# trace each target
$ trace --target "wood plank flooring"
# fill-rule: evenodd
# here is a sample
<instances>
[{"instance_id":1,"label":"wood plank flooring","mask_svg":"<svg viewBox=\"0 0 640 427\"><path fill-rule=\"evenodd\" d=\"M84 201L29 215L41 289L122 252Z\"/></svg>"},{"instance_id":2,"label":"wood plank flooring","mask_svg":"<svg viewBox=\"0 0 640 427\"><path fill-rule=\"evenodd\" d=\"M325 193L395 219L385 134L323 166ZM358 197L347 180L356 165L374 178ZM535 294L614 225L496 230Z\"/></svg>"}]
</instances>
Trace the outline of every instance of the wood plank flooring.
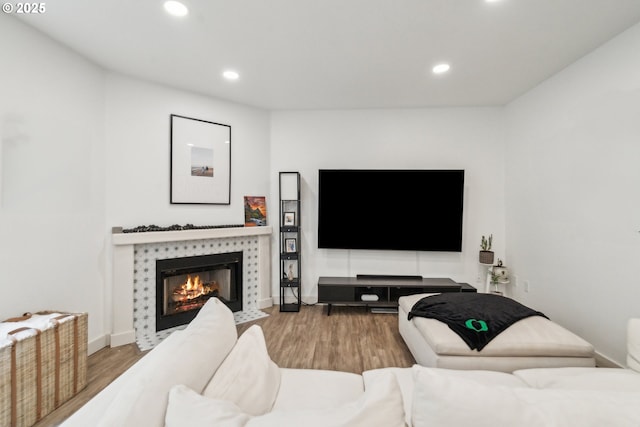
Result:
<instances>
[{"instance_id":1,"label":"wood plank flooring","mask_svg":"<svg viewBox=\"0 0 640 427\"><path fill-rule=\"evenodd\" d=\"M277 312L268 317L255 322L262 326L271 358L279 367L325 369L360 373L366 370L390 366L409 367L415 362L398 331L398 320L396 314L372 314L367 312L364 307L350 307L334 306L330 316L326 316L326 306L303 306L299 313L283 313ZM239 333L246 330L251 324L239 325Z\"/></svg>"},{"instance_id":2,"label":"wood plank flooring","mask_svg":"<svg viewBox=\"0 0 640 427\"><path fill-rule=\"evenodd\" d=\"M326 316L326 306L302 306L300 313L280 313L277 306L263 310L271 316L237 326L239 335L251 326L258 323L263 329L269 353L273 361L280 367L323 369L361 373L366 370L387 367L410 367L415 362L398 331L398 319L396 314L370 314L362 307L351 307L333 306L331 316ZM76 396L39 422L36 427L56 426L72 414L144 355L134 344L113 348L105 348L88 357L88 386Z\"/></svg>"}]
</instances>

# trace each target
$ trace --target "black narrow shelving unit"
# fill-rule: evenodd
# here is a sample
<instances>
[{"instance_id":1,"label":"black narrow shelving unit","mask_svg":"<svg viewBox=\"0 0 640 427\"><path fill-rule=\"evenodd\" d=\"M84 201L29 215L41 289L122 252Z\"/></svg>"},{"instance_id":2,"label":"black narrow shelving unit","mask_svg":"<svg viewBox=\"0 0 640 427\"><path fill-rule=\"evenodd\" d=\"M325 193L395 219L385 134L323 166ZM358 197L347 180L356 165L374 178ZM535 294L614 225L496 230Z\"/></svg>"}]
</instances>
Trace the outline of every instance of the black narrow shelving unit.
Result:
<instances>
[{"instance_id":1,"label":"black narrow shelving unit","mask_svg":"<svg viewBox=\"0 0 640 427\"><path fill-rule=\"evenodd\" d=\"M279 278L280 284L280 312L299 312L301 304L301 255L300 250L301 246L300 219L300 172L279 172L279 190L280 208L279 231L280 240L279 244L280 272Z\"/></svg>"}]
</instances>

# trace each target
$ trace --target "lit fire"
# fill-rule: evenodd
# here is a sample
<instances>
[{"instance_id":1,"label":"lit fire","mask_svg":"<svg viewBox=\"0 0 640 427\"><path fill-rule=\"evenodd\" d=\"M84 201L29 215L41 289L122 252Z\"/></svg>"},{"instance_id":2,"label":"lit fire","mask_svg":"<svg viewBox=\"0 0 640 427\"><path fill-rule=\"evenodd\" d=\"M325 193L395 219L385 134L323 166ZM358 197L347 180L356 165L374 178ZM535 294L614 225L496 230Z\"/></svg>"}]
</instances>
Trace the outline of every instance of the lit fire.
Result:
<instances>
[{"instance_id":1,"label":"lit fire","mask_svg":"<svg viewBox=\"0 0 640 427\"><path fill-rule=\"evenodd\" d=\"M204 295L208 295L214 291L214 288L218 288L214 281L212 286L209 284L204 284L198 275L193 280L189 274L185 283L177 287L173 290L172 297L173 301L177 302L180 301L186 301L194 299Z\"/></svg>"}]
</instances>

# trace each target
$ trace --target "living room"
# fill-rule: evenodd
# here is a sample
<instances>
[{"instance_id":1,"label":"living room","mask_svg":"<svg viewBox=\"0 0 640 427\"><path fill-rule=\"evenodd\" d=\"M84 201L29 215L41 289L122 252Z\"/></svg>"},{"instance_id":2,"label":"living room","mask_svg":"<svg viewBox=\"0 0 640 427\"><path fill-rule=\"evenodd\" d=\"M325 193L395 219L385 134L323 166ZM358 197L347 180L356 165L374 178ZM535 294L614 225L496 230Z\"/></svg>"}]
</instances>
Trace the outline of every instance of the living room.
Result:
<instances>
[{"instance_id":1,"label":"living room","mask_svg":"<svg viewBox=\"0 0 640 427\"><path fill-rule=\"evenodd\" d=\"M638 316L638 218L640 199L636 196L640 173L633 161L639 158L640 66L640 24L633 25L509 102L488 105L394 108L266 109L170 86L112 71L30 26L27 20L3 14L0 18L0 44L3 54L1 111L0 182L0 281L7 296L0 301L0 312L4 319L25 312L49 309L88 312L90 353L107 345L112 321L112 290L111 227L132 227L143 224L234 224L243 223L243 195L266 196L270 224L277 223L278 171L297 170L302 176L302 206L303 300L312 304L317 297L317 278L322 275L352 276L356 274L418 274L427 277L447 277L482 288L477 257L481 235L493 234L495 251L517 278L507 291L519 301L545 312L548 316L592 343L602 357L619 364L624 364L627 319ZM464 169L466 173L463 248L460 254L329 250L316 248L317 179L320 168ZM218 206L169 204L169 114L181 114L232 126L231 204ZM278 298L278 265L274 257L271 268L272 297ZM401 211L397 220L406 222L408 231L418 225ZM277 241L274 237L271 252L277 254Z\"/></svg>"}]
</instances>

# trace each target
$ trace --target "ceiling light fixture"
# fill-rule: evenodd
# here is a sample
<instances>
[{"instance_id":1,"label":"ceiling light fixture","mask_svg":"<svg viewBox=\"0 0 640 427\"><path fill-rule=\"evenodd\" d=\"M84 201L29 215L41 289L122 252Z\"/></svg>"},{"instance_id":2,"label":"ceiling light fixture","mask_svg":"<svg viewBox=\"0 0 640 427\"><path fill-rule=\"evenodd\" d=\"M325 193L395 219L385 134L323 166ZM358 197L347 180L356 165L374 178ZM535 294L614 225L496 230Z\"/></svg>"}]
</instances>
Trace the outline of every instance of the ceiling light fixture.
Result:
<instances>
[{"instance_id":1,"label":"ceiling light fixture","mask_svg":"<svg viewBox=\"0 0 640 427\"><path fill-rule=\"evenodd\" d=\"M188 15L188 9L183 3L173 0L164 2L164 8L166 12L174 16L181 17Z\"/></svg>"},{"instance_id":2,"label":"ceiling light fixture","mask_svg":"<svg viewBox=\"0 0 640 427\"><path fill-rule=\"evenodd\" d=\"M223 77L228 80L236 80L239 78L239 74L235 71L231 70L228 70L223 72Z\"/></svg>"},{"instance_id":3,"label":"ceiling light fixture","mask_svg":"<svg viewBox=\"0 0 640 427\"><path fill-rule=\"evenodd\" d=\"M448 72L450 69L450 65L446 63L442 63L433 67L432 72L435 74L442 74Z\"/></svg>"}]
</instances>

